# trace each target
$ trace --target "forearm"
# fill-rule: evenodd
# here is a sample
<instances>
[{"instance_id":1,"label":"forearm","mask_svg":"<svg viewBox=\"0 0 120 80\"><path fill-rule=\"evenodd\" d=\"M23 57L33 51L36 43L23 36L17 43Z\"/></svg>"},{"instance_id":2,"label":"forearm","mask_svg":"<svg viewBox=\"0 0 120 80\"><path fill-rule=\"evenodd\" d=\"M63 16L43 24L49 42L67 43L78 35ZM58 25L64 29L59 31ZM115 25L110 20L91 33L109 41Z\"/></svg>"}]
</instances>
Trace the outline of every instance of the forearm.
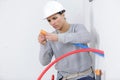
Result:
<instances>
[{"instance_id":1,"label":"forearm","mask_svg":"<svg viewBox=\"0 0 120 80\"><path fill-rule=\"evenodd\" d=\"M91 34L87 33L83 33L77 32L79 33L68 33L58 34L58 40L59 42L68 43L89 43L90 42L92 37Z\"/></svg>"},{"instance_id":2,"label":"forearm","mask_svg":"<svg viewBox=\"0 0 120 80\"><path fill-rule=\"evenodd\" d=\"M46 45L41 45L40 48L39 58L42 65L44 66L50 63L53 55L52 49L51 49L49 44L47 42Z\"/></svg>"}]
</instances>

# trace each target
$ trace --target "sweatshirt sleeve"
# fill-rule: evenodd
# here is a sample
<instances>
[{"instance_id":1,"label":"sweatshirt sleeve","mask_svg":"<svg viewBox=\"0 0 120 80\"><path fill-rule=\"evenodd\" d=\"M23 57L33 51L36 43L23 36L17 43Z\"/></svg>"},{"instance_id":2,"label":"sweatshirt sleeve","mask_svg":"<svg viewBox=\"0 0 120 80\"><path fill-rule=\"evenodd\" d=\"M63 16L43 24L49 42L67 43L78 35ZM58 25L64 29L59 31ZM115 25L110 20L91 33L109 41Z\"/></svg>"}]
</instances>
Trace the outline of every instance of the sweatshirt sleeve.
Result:
<instances>
[{"instance_id":1,"label":"sweatshirt sleeve","mask_svg":"<svg viewBox=\"0 0 120 80\"><path fill-rule=\"evenodd\" d=\"M42 65L45 66L50 63L53 56L53 52L49 42L47 42L46 45L44 45L40 44L40 49L39 58Z\"/></svg>"},{"instance_id":2,"label":"sweatshirt sleeve","mask_svg":"<svg viewBox=\"0 0 120 80\"><path fill-rule=\"evenodd\" d=\"M72 31L70 32L58 34L58 41L64 43L85 43L85 44L91 41L92 36L91 35L83 25L76 25L73 29L72 27Z\"/></svg>"}]
</instances>

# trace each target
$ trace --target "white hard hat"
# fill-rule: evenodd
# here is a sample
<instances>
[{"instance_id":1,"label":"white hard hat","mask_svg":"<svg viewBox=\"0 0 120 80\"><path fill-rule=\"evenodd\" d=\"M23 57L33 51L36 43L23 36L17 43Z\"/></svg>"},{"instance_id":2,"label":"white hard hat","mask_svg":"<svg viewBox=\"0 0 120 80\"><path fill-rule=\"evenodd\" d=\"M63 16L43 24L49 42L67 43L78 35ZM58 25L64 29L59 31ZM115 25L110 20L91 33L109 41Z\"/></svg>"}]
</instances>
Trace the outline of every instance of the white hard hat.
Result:
<instances>
[{"instance_id":1,"label":"white hard hat","mask_svg":"<svg viewBox=\"0 0 120 80\"><path fill-rule=\"evenodd\" d=\"M44 18L47 18L54 14L63 10L65 10L65 9L59 2L55 1L50 1L45 5L44 10Z\"/></svg>"}]
</instances>

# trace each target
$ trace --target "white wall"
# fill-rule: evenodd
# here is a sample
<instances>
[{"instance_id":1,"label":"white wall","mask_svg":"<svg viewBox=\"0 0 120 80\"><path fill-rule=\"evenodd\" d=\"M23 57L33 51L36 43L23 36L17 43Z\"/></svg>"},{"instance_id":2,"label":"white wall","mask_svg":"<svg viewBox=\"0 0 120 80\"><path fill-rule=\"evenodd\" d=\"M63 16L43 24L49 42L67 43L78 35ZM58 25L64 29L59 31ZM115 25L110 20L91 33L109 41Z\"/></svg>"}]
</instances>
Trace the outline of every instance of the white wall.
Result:
<instances>
[{"instance_id":1,"label":"white wall","mask_svg":"<svg viewBox=\"0 0 120 80\"><path fill-rule=\"evenodd\" d=\"M119 72L119 68L120 66L117 62L119 61L119 53L118 48L119 48L118 44L120 44L119 40L120 40L119 36L117 35L120 34L118 30L119 30L120 22L119 24L120 19L120 15L119 17L120 11L119 9L120 5L119 6L120 2L119 0L94 0L92 5L93 11L93 26L94 26L96 30L99 35L99 49L104 50L105 52L105 59L104 61L100 61L101 59L98 60L99 64L99 68L102 68L103 72L104 70L105 80L119 80L120 78L118 74L120 74Z\"/></svg>"},{"instance_id":2,"label":"white wall","mask_svg":"<svg viewBox=\"0 0 120 80\"><path fill-rule=\"evenodd\" d=\"M119 13L120 15L120 8L119 10L120 4L119 6L120 2L119 0L93 0L93 1L90 5L86 0L84 4L85 4L85 25L88 26L91 31L96 34L97 38L98 41L95 42L99 45L97 47L102 50L104 50L105 54L105 60L101 58L96 56L97 59L96 60L97 64L96 62L96 67L102 69L104 73L103 72L102 80L120 80L120 75L119 77L120 72L119 71L120 65L118 61L120 60L119 58L120 54L118 53L120 53L119 49L120 39L119 35L120 33L119 31L120 27L119 29L120 23L120 18Z\"/></svg>"},{"instance_id":3,"label":"white wall","mask_svg":"<svg viewBox=\"0 0 120 80\"><path fill-rule=\"evenodd\" d=\"M38 76L40 72L43 68L40 64L39 61L38 57L39 49L38 39L37 39L39 31L42 26L40 24L41 11L44 1L38 0L0 0L0 80L35 80Z\"/></svg>"},{"instance_id":4,"label":"white wall","mask_svg":"<svg viewBox=\"0 0 120 80\"><path fill-rule=\"evenodd\" d=\"M94 5L94 24L97 30L97 31L100 35L100 45L99 47L105 51L105 70L106 76L105 80L120 80L120 75L119 77L120 72L119 71L120 65L118 61L120 61L120 57L119 59L120 54L118 53L120 53L119 49L120 39L119 35L120 33L119 28L120 24L119 20L120 22L120 8L119 10L120 4L119 6L120 2L119 0L95 0Z\"/></svg>"},{"instance_id":5,"label":"white wall","mask_svg":"<svg viewBox=\"0 0 120 80\"><path fill-rule=\"evenodd\" d=\"M47 21L42 20L42 11L44 3L49 0L0 0L0 80L35 80L44 68L39 62L38 56L39 54L39 44L37 39L38 35L40 29L45 29L49 32L50 32L54 29L47 23ZM93 31L92 33L97 37L96 41L93 42L94 44L97 43L97 48L98 48L105 51L105 60L101 59L102 58L97 57L97 68L99 68L103 69L104 73L104 75L103 80L120 80L119 74L120 74L119 70L120 66L118 62L119 60L119 53L120 53L119 49L120 39L118 35L119 34L120 34L119 30L120 22L119 23L120 19L119 13L120 15L120 8L119 10L120 4L119 6L120 2L119 0L93 0L92 4L87 1L89 0L57 0L59 1L66 7L67 11L66 16L67 20L71 23L84 23L87 28L89 31ZM56 71L52 68L48 73L42 80L46 80L50 79L51 74L55 73ZM92 14L91 12L92 9Z\"/></svg>"}]
</instances>

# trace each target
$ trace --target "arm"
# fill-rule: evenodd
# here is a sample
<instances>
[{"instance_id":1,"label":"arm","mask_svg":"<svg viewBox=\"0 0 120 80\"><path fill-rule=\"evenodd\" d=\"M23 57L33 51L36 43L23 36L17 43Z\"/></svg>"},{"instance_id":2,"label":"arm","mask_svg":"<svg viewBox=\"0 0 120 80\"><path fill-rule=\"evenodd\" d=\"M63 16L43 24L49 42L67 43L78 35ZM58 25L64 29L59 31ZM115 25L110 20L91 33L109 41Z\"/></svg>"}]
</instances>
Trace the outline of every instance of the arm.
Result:
<instances>
[{"instance_id":1,"label":"arm","mask_svg":"<svg viewBox=\"0 0 120 80\"><path fill-rule=\"evenodd\" d=\"M53 51L52 50L49 42L45 42L47 43L44 45L41 44L40 46L40 50L39 57L41 64L44 66L50 63L53 55Z\"/></svg>"},{"instance_id":2,"label":"arm","mask_svg":"<svg viewBox=\"0 0 120 80\"><path fill-rule=\"evenodd\" d=\"M45 37L45 35L41 34L39 34L38 39L38 40L40 44L40 50L39 57L41 64L45 66L46 65L50 63L52 58L53 54L50 44L51 43L47 41Z\"/></svg>"},{"instance_id":3,"label":"arm","mask_svg":"<svg viewBox=\"0 0 120 80\"><path fill-rule=\"evenodd\" d=\"M77 25L74 30L74 32L66 33L64 33L58 34L58 41L64 43L85 43L85 44L89 42L91 42L89 41L93 38L92 37L91 35L83 25L79 26Z\"/></svg>"}]
</instances>

